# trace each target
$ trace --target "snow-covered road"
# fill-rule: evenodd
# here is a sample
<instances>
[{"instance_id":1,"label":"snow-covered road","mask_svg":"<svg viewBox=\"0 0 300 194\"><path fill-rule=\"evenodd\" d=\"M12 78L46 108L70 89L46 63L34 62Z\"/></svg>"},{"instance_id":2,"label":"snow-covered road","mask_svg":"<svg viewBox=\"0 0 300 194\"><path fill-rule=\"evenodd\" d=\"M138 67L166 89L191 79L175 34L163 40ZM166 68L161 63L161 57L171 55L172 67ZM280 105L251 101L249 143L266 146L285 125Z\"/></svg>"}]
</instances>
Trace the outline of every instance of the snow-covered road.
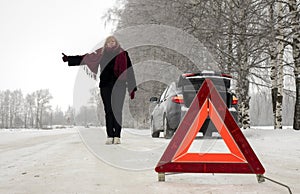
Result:
<instances>
[{"instance_id":1,"label":"snow-covered road","mask_svg":"<svg viewBox=\"0 0 300 194\"><path fill-rule=\"evenodd\" d=\"M170 175L166 177L166 182L157 182L157 173L153 170L170 140L166 140L162 138L152 139L148 130L124 129L122 133L122 145L105 145L105 133L104 128L69 128L71 129L43 130L0 130L0 193L133 193L223 193L288 193L287 189L268 181L258 184L255 175L225 174L182 174ZM277 130L263 129L259 128L243 131L249 142L266 170L265 176L290 186L293 193L300 193L300 185L299 181L300 175L300 132L289 129ZM207 140L198 137L192 145L192 149L206 152L215 151L227 152L221 138L214 138Z\"/></svg>"}]
</instances>

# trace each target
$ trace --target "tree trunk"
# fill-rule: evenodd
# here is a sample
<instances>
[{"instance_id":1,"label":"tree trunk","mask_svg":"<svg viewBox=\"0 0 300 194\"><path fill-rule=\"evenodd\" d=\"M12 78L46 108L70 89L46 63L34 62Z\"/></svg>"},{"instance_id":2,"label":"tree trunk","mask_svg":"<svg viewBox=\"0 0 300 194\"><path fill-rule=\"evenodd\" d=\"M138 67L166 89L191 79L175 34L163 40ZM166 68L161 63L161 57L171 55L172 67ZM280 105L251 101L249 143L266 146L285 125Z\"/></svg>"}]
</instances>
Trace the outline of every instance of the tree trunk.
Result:
<instances>
[{"instance_id":1,"label":"tree trunk","mask_svg":"<svg viewBox=\"0 0 300 194\"><path fill-rule=\"evenodd\" d=\"M295 105L294 118L293 128L296 130L300 130L300 75L298 75L296 79L296 101Z\"/></svg>"},{"instance_id":2,"label":"tree trunk","mask_svg":"<svg viewBox=\"0 0 300 194\"><path fill-rule=\"evenodd\" d=\"M28 114L25 109L24 122L24 127L26 130L27 126L27 122Z\"/></svg>"},{"instance_id":3,"label":"tree trunk","mask_svg":"<svg viewBox=\"0 0 300 194\"><path fill-rule=\"evenodd\" d=\"M230 14L230 18L231 20L229 24L228 31L228 51L229 55L228 58L227 62L228 60L227 69L228 73L232 73L233 61L232 57L234 56L234 52L232 51L234 51L233 46L234 42L233 41L233 25L232 23L233 19L232 14ZM230 13L233 13L232 8L231 9Z\"/></svg>"},{"instance_id":4,"label":"tree trunk","mask_svg":"<svg viewBox=\"0 0 300 194\"><path fill-rule=\"evenodd\" d=\"M34 115L32 110L31 109L30 118L30 122L31 128L34 128Z\"/></svg>"},{"instance_id":5,"label":"tree trunk","mask_svg":"<svg viewBox=\"0 0 300 194\"><path fill-rule=\"evenodd\" d=\"M278 32L277 38L278 43L277 50L278 48L277 63L277 82L277 86L278 88L276 102L276 109L275 128L278 129L282 129L282 114L283 94L283 76L284 78L283 72L283 68L284 58L283 60L284 54L284 42L282 41L284 38L283 33L283 9L282 4L280 1L278 4L278 20L279 18L278 24L278 28L277 26Z\"/></svg>"},{"instance_id":6,"label":"tree trunk","mask_svg":"<svg viewBox=\"0 0 300 194\"><path fill-rule=\"evenodd\" d=\"M3 112L4 108L1 108L1 126L0 127L3 128L4 128L4 121L5 123L4 116L4 110Z\"/></svg>"},{"instance_id":7,"label":"tree trunk","mask_svg":"<svg viewBox=\"0 0 300 194\"><path fill-rule=\"evenodd\" d=\"M36 118L35 121L36 119L35 123L37 130L39 127L39 114L40 106L38 101L37 106L36 114Z\"/></svg>"},{"instance_id":8,"label":"tree trunk","mask_svg":"<svg viewBox=\"0 0 300 194\"><path fill-rule=\"evenodd\" d=\"M296 130L300 130L300 23L299 25L300 18L300 14L298 10L297 12L297 0L290 0L288 1L290 14L291 15L292 29L292 41L293 39L292 46L293 50L294 68L295 81L296 91L296 100L295 104L294 117L293 128Z\"/></svg>"},{"instance_id":9,"label":"tree trunk","mask_svg":"<svg viewBox=\"0 0 300 194\"><path fill-rule=\"evenodd\" d=\"M40 112L39 123L39 127L42 128L43 128L43 123L42 119L43 113L43 105L41 105Z\"/></svg>"},{"instance_id":10,"label":"tree trunk","mask_svg":"<svg viewBox=\"0 0 300 194\"><path fill-rule=\"evenodd\" d=\"M239 102L240 102L238 106L239 114L239 121L242 125L243 130L244 129L246 129L250 128L250 124L249 107L250 100L249 93L249 81L245 72L243 71L239 74L238 83L238 96Z\"/></svg>"},{"instance_id":11,"label":"tree trunk","mask_svg":"<svg viewBox=\"0 0 300 194\"><path fill-rule=\"evenodd\" d=\"M239 109L240 120L243 129L247 129L250 128L250 124L249 105L250 100L249 93L249 70L248 57L246 35L247 31L247 27L246 22L242 22L238 27L239 28L238 30L240 34L238 45L238 49L237 53L238 61L240 62L239 83L239 88L238 86L239 94L239 102L240 100ZM241 20L245 20L246 17L247 19L247 13L245 9L241 9L240 16Z\"/></svg>"},{"instance_id":12,"label":"tree trunk","mask_svg":"<svg viewBox=\"0 0 300 194\"><path fill-rule=\"evenodd\" d=\"M271 29L270 45L269 49L270 59L270 67L271 67L270 71L271 75L270 74L271 84L271 93L272 101L273 119L273 125L275 128L276 124L276 106L278 89L277 82L277 76L276 57L277 53L276 46L275 33L276 35L275 28L274 8L274 4L272 3L269 8L269 17Z\"/></svg>"}]
</instances>

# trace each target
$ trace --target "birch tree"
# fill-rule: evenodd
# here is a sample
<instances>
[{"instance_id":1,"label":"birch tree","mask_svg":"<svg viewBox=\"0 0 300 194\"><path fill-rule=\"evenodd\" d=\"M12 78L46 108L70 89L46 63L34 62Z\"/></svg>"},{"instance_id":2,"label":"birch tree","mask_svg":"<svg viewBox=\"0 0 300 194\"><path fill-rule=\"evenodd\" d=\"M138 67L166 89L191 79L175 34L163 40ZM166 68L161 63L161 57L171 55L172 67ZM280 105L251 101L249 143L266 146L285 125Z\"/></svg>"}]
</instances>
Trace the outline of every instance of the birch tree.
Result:
<instances>
[{"instance_id":1,"label":"birch tree","mask_svg":"<svg viewBox=\"0 0 300 194\"><path fill-rule=\"evenodd\" d=\"M270 66L270 70L271 90L272 101L273 117L273 121L274 123L273 125L275 128L276 124L276 106L278 89L277 86L277 69L276 62L277 56L276 37L275 27L276 23L275 18L275 2L272 2L269 7L269 13L270 33L269 44Z\"/></svg>"},{"instance_id":2,"label":"birch tree","mask_svg":"<svg viewBox=\"0 0 300 194\"><path fill-rule=\"evenodd\" d=\"M296 98L294 114L294 119L293 128L296 130L300 130L300 20L299 5L299 1L295 0L288 0L289 11L289 15L291 19L291 26L292 30L291 37L292 43L291 43L293 51L294 71L295 80L296 92Z\"/></svg>"},{"instance_id":3,"label":"birch tree","mask_svg":"<svg viewBox=\"0 0 300 194\"><path fill-rule=\"evenodd\" d=\"M190 3L186 12L191 21L199 20L196 26L194 22L190 22L188 30L201 40L205 40L205 45L214 54L215 58L219 64L220 69L226 72L232 73L237 81L237 94L239 98L239 109L240 121L245 129L250 127L249 107L250 98L249 94L249 86L250 80L255 80L253 77L260 77L261 72L257 74L255 69L262 68L265 72L265 63L267 59L266 53L269 28L266 25L268 1L254 1L250 0L244 1L241 0L237 1L226 0L228 1L218 1L214 0L206 1L197 0Z\"/></svg>"},{"instance_id":4,"label":"birch tree","mask_svg":"<svg viewBox=\"0 0 300 194\"><path fill-rule=\"evenodd\" d=\"M283 58L284 54L284 42L285 36L284 38L283 11L283 7L281 2L280 2L273 4L275 5L276 15L275 13L276 21L275 26L275 40L271 40L273 41L269 45L276 44L276 49L272 46L274 50L271 50L271 71L272 95L274 123L274 128L277 129L282 129L282 115L283 93L283 80L284 76L283 71L284 62ZM273 13L274 9L270 14L272 14L271 17L274 17ZM272 31L272 34L274 37L273 32ZM272 29L273 31L273 26Z\"/></svg>"}]
</instances>

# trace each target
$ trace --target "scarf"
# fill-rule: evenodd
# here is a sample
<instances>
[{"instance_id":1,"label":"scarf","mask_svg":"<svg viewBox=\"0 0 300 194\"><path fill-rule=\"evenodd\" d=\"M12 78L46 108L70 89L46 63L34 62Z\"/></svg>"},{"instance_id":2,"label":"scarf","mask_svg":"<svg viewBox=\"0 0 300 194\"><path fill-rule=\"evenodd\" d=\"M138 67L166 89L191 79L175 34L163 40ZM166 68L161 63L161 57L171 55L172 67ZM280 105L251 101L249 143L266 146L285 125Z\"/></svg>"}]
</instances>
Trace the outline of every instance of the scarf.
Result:
<instances>
[{"instance_id":1,"label":"scarf","mask_svg":"<svg viewBox=\"0 0 300 194\"><path fill-rule=\"evenodd\" d=\"M126 80L127 76L126 74L127 64L127 59L126 52L120 47L115 48L109 49L104 52L103 53L103 48L98 49L94 52L89 54L84 55L82 61L85 65L86 63L87 68L85 68L87 74L91 76L92 78L96 80L96 75L97 75L101 59L102 59L106 52L114 52L116 56L114 67L114 74L117 78L122 80Z\"/></svg>"}]
</instances>

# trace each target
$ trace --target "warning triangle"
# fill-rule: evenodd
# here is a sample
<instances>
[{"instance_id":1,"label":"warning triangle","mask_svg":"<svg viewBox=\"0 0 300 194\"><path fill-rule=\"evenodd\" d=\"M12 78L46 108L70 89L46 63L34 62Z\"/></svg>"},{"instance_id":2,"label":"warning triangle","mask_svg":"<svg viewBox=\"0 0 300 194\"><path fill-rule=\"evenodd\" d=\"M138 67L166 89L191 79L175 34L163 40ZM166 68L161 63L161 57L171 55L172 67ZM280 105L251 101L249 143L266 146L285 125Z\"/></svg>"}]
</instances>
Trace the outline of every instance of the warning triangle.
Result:
<instances>
[{"instance_id":1,"label":"warning triangle","mask_svg":"<svg viewBox=\"0 0 300 194\"><path fill-rule=\"evenodd\" d=\"M236 173L259 174L264 174L265 170L232 116L223 100L210 79L206 79L202 85L195 98L191 104L189 109L179 126L177 130L161 158L155 169L157 173L174 172L214 173ZM223 139L230 152L231 153L187 153L197 134L198 133L207 117L210 117L216 128Z\"/></svg>"}]
</instances>

